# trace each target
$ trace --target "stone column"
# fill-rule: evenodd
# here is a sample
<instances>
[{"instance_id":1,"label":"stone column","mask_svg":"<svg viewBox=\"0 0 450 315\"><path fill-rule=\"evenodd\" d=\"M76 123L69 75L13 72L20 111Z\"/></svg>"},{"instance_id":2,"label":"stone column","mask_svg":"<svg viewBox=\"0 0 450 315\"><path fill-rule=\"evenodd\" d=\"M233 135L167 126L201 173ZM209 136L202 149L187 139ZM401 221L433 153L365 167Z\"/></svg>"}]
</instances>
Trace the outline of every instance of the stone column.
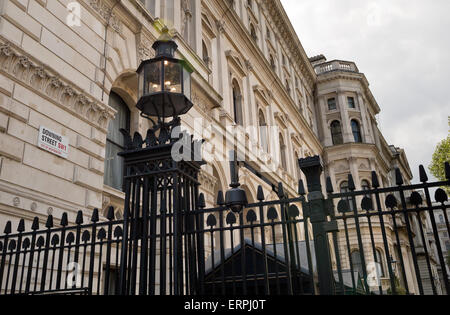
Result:
<instances>
[{"instance_id":1,"label":"stone column","mask_svg":"<svg viewBox=\"0 0 450 315\"><path fill-rule=\"evenodd\" d=\"M167 3L172 3L172 6L168 5L167 9L170 10L174 10L171 12L167 12L167 16L172 16L173 18L173 27L179 31L182 36L184 36L183 35L181 31L182 27L182 23L184 23L185 22L181 20L182 13L181 0L168 0Z\"/></svg>"},{"instance_id":2,"label":"stone column","mask_svg":"<svg viewBox=\"0 0 450 315\"><path fill-rule=\"evenodd\" d=\"M367 119L366 104L365 104L362 96L361 93L358 93L358 101L362 118L361 127L364 134L363 137L363 141L366 143L373 143L373 139L371 133L370 133L368 124Z\"/></svg>"},{"instance_id":3,"label":"stone column","mask_svg":"<svg viewBox=\"0 0 450 315\"><path fill-rule=\"evenodd\" d=\"M359 169L357 163L357 158L353 157L350 157L347 159L349 164L350 170L352 174L354 181L356 189L357 190L361 190L361 185L359 173Z\"/></svg>"},{"instance_id":4,"label":"stone column","mask_svg":"<svg viewBox=\"0 0 450 315\"><path fill-rule=\"evenodd\" d=\"M341 125L344 143L349 143L354 142L353 134L352 134L350 122L348 114L346 98L342 91L338 90L337 92L338 98L338 105L340 110L341 116Z\"/></svg>"},{"instance_id":5,"label":"stone column","mask_svg":"<svg viewBox=\"0 0 450 315\"><path fill-rule=\"evenodd\" d=\"M325 97L321 96L318 101L319 105L319 113L322 124L323 139L322 140L325 146L326 147L331 146L333 145L330 127L327 121L326 115L327 109L327 105L325 99Z\"/></svg>"},{"instance_id":6,"label":"stone column","mask_svg":"<svg viewBox=\"0 0 450 315\"><path fill-rule=\"evenodd\" d=\"M223 97L224 102L223 107L224 105L224 110L231 114L232 110L232 105L230 101L231 97L230 95L231 87L229 80L229 77L227 60L224 49L222 49L223 41L223 37L225 29L225 21L217 21L216 25L217 27L217 45L218 67L218 80L219 92Z\"/></svg>"},{"instance_id":7,"label":"stone column","mask_svg":"<svg viewBox=\"0 0 450 315\"><path fill-rule=\"evenodd\" d=\"M192 8L193 14L193 19L191 23L193 23L194 34L192 35L194 39L195 43L195 47L193 47L194 49L197 53L197 55L202 56L202 23L201 6L201 2L199 1L194 1L192 5L194 7Z\"/></svg>"},{"instance_id":8,"label":"stone column","mask_svg":"<svg viewBox=\"0 0 450 315\"><path fill-rule=\"evenodd\" d=\"M249 126L256 126L257 117L258 115L253 114L255 108L255 104L254 93L252 93L251 78L253 71L253 67L249 60L246 60L246 66L248 71L246 79L247 99L248 99L247 106L244 106L248 108L243 108L248 116L248 118L246 118L246 124L244 124L244 127Z\"/></svg>"},{"instance_id":9,"label":"stone column","mask_svg":"<svg viewBox=\"0 0 450 315\"><path fill-rule=\"evenodd\" d=\"M296 165L294 154L294 150L291 137L290 135L289 126L285 132L285 138L286 144L285 142L286 149L285 151L286 155L287 167L287 171L291 176L293 178L297 177L296 176L295 163Z\"/></svg>"}]
</instances>

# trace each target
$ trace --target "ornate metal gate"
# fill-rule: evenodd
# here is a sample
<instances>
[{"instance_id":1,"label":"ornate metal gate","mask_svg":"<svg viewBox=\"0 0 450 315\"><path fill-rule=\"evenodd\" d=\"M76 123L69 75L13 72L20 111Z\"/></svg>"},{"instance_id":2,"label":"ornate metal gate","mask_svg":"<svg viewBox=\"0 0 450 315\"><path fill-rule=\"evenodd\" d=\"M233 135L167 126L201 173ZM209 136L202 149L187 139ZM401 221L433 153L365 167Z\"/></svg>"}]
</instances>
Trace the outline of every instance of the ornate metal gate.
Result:
<instances>
[{"instance_id":1,"label":"ornate metal gate","mask_svg":"<svg viewBox=\"0 0 450 315\"><path fill-rule=\"evenodd\" d=\"M396 187L381 188L374 172L370 190L356 191L352 179L349 175L349 193L334 193L330 178L326 180L327 200L322 192L322 167L318 157L299 160L300 166L307 179L307 191L300 180L297 198L287 197L281 183L278 187L278 200L266 200L263 188L258 188L256 203L231 210L225 203L224 193L218 192L217 207L206 209L204 197L199 191L198 174L202 162L176 162L170 157L175 144L163 132L157 137L150 131L145 140L137 133L133 140L127 135L127 151L122 154L125 160L125 211L123 220L114 220L114 209L109 209L106 222L100 222L98 210L94 210L90 223L83 223L83 214L79 211L74 226L69 226L67 213L63 215L60 225L54 226L53 217L49 216L42 231L39 226L39 218L35 218L30 232L26 232L24 219L20 221L16 233L12 232L12 223L8 222L0 239L0 293L4 294L205 295L388 294L449 294L448 265L445 260L446 253L440 241L440 228L449 233L448 202L446 192L440 188L435 191L434 203L429 189L450 185L450 167L446 163L447 181L429 184L424 168L420 169L421 184L405 186L398 170ZM190 145L192 157L196 143L185 134Z\"/></svg>"}]
</instances>

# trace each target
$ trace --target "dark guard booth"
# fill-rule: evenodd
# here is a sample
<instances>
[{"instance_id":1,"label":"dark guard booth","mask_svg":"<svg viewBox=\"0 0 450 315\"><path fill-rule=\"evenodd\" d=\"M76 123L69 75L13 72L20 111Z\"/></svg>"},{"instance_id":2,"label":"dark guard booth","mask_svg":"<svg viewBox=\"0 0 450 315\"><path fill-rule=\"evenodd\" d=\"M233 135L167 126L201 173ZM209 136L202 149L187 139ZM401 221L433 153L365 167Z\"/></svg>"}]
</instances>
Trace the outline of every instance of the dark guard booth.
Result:
<instances>
[{"instance_id":1,"label":"dark guard booth","mask_svg":"<svg viewBox=\"0 0 450 315\"><path fill-rule=\"evenodd\" d=\"M239 244L233 248L228 248L224 251L222 259L220 251L216 251L210 255L206 262L205 291L213 295L222 295L224 291L226 295L244 295L244 286L246 286L247 295L261 295L265 293L264 282L264 273L268 273L269 286L271 295L288 295L287 276L287 267L285 258L282 252L282 244L266 245L267 267L267 272L264 266L264 253L261 243L256 243L252 244L251 240L245 239L244 248ZM293 280L293 290L296 295L303 294L308 295L313 294L313 276L308 268L308 264L306 260L306 252L305 242L298 242L300 252L305 254L300 256L305 257L305 261L301 261L301 266L291 266L291 272ZM245 262L245 274L243 273L242 262ZM242 255L245 255L244 260Z\"/></svg>"}]
</instances>

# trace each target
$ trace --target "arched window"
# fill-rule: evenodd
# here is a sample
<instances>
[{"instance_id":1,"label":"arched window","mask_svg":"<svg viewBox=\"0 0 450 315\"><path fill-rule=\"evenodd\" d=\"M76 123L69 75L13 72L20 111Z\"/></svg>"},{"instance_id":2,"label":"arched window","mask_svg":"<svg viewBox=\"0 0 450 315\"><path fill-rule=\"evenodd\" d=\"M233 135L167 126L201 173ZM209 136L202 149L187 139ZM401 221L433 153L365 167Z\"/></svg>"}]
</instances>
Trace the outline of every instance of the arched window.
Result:
<instances>
[{"instance_id":1,"label":"arched window","mask_svg":"<svg viewBox=\"0 0 450 315\"><path fill-rule=\"evenodd\" d=\"M209 66L210 61L209 52L208 54L208 49L205 42L203 40L202 42L202 58L206 65Z\"/></svg>"},{"instance_id":2,"label":"arched window","mask_svg":"<svg viewBox=\"0 0 450 315\"><path fill-rule=\"evenodd\" d=\"M384 265L382 257L382 254L380 250L378 248L376 251L376 262L379 266L379 276L381 277L385 277L385 272Z\"/></svg>"},{"instance_id":3,"label":"arched window","mask_svg":"<svg viewBox=\"0 0 450 315\"><path fill-rule=\"evenodd\" d=\"M239 86L236 81L233 81L233 92L232 90L233 96L233 106L235 123L239 125L243 126L243 122L242 101L242 97Z\"/></svg>"},{"instance_id":4,"label":"arched window","mask_svg":"<svg viewBox=\"0 0 450 315\"><path fill-rule=\"evenodd\" d=\"M359 123L355 120L352 120L351 123L352 132L354 137L355 142L358 143L362 143L362 139L360 127Z\"/></svg>"},{"instance_id":5,"label":"arched window","mask_svg":"<svg viewBox=\"0 0 450 315\"><path fill-rule=\"evenodd\" d=\"M252 38L255 42L256 43L257 43L258 39L256 31L254 26L252 25L254 24L250 24L250 33Z\"/></svg>"},{"instance_id":6,"label":"arched window","mask_svg":"<svg viewBox=\"0 0 450 315\"><path fill-rule=\"evenodd\" d=\"M343 139L341 125L339 121L333 121L331 124L331 132L333 145L338 145L343 144Z\"/></svg>"},{"instance_id":7,"label":"arched window","mask_svg":"<svg viewBox=\"0 0 450 315\"><path fill-rule=\"evenodd\" d=\"M341 183L340 188L340 192L342 193L346 193L350 192L349 188L348 183L349 182L345 181ZM350 211L354 211L354 204L353 199L355 197L345 197L341 199L347 200L349 208L348 210Z\"/></svg>"},{"instance_id":8,"label":"arched window","mask_svg":"<svg viewBox=\"0 0 450 315\"><path fill-rule=\"evenodd\" d=\"M351 253L351 257L352 261L353 272L358 272L361 277L363 277L363 269L362 265L360 251L358 250L356 250Z\"/></svg>"},{"instance_id":9,"label":"arched window","mask_svg":"<svg viewBox=\"0 0 450 315\"><path fill-rule=\"evenodd\" d=\"M286 151L286 147L282 134L280 134L280 153L282 168L285 170L287 170L287 160Z\"/></svg>"},{"instance_id":10,"label":"arched window","mask_svg":"<svg viewBox=\"0 0 450 315\"><path fill-rule=\"evenodd\" d=\"M263 113L262 110L259 110L259 122L260 138L260 142L261 146L265 152L268 152L268 145L267 132L268 132L267 128L267 124Z\"/></svg>"},{"instance_id":11,"label":"arched window","mask_svg":"<svg viewBox=\"0 0 450 315\"><path fill-rule=\"evenodd\" d=\"M124 140L123 136L120 132L120 129L130 130L130 110L121 97L111 91L109 99L109 105L117 111L115 119L109 123L106 145L105 167L104 178L104 184L116 189L121 190L123 189L123 171L124 165L123 158L116 155L120 152L124 151Z\"/></svg>"},{"instance_id":12,"label":"arched window","mask_svg":"<svg viewBox=\"0 0 450 315\"><path fill-rule=\"evenodd\" d=\"M439 215L439 223L444 224L444 216L443 215Z\"/></svg>"}]
</instances>

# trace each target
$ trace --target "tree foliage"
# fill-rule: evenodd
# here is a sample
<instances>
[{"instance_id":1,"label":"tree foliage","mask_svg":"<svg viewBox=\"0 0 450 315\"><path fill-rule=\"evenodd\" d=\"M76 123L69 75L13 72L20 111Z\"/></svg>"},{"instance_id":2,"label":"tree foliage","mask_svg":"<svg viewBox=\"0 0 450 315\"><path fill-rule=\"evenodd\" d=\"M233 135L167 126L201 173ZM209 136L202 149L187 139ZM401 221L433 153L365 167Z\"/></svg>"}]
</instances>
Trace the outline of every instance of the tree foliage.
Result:
<instances>
[{"instance_id":1,"label":"tree foliage","mask_svg":"<svg viewBox=\"0 0 450 315\"><path fill-rule=\"evenodd\" d=\"M429 168L431 172L438 180L442 181L446 180L445 167L445 162L450 162L450 132L446 139L445 139L438 144L435 151L433 155L431 164ZM450 187L444 187L448 194L450 192ZM450 116L449 118L449 127L450 125Z\"/></svg>"}]
</instances>

